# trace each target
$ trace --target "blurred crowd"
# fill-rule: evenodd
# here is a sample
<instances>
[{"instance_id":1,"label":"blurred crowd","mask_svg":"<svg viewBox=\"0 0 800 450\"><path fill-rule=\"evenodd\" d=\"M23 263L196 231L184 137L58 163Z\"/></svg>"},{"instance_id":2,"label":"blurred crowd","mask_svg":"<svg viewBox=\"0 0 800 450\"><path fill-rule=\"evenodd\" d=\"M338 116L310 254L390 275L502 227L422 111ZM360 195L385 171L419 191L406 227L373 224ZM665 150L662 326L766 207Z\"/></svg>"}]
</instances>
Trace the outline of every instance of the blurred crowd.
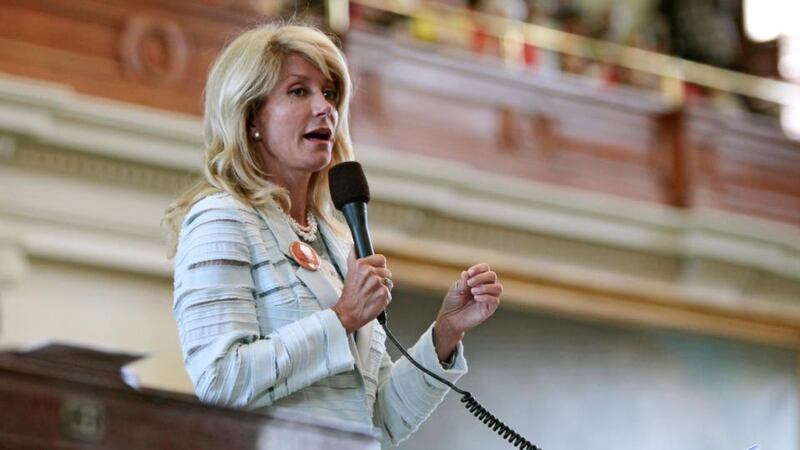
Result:
<instances>
[{"instance_id":1,"label":"blurred crowd","mask_svg":"<svg viewBox=\"0 0 800 450\"><path fill-rule=\"evenodd\" d=\"M353 24L369 24L378 31L401 34L417 40L462 48L478 54L513 60L533 70L545 73L567 73L589 77L602 88L622 85L659 90L662 85L660 76L627 69L590 56L576 56L562 50L572 45L582 45L564 36L560 52L536 47L523 39L521 32L511 28L500 37L486 17L499 17L635 48L668 54L718 67L769 77L775 76L774 49L758 47L747 41L743 33L741 0L409 0L404 3L414 5L418 13L409 18L384 11L361 7L355 2L351 7ZM768 105L728 93L716 91L684 82L681 94L684 102L706 100L729 111L748 109L774 113L773 105Z\"/></svg>"}]
</instances>

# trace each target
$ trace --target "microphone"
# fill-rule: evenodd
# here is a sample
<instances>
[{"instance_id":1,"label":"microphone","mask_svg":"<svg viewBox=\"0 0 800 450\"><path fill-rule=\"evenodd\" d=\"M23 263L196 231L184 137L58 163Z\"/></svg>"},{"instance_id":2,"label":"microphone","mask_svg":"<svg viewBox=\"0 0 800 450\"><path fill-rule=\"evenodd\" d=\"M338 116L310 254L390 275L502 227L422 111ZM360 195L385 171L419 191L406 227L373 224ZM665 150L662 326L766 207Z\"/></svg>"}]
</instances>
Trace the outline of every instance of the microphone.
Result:
<instances>
[{"instance_id":1,"label":"microphone","mask_svg":"<svg viewBox=\"0 0 800 450\"><path fill-rule=\"evenodd\" d=\"M354 240L357 259L372 255L374 251L367 223L367 204L370 199L369 187L361 165L355 161L346 161L332 167L329 171L329 187L334 206L343 213ZM377 318L380 324L384 325L386 321L386 314L384 310Z\"/></svg>"}]
</instances>

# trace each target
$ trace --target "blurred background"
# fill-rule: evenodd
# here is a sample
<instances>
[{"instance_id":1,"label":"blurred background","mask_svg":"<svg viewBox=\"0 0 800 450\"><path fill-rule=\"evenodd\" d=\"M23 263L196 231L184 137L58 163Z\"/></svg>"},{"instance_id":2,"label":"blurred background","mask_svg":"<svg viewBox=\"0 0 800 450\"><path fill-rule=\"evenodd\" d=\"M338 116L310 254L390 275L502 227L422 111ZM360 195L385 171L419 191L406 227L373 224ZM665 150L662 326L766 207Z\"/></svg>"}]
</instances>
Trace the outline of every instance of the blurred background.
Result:
<instances>
[{"instance_id":1,"label":"blurred background","mask_svg":"<svg viewBox=\"0 0 800 450\"><path fill-rule=\"evenodd\" d=\"M800 235L800 4L795 0L397 0L393 1L163 0L1 0L0 5L0 346L16 350L49 340L150 355L131 367L146 387L185 392L193 391L183 368L172 310L172 268L159 224L165 208L201 171L201 94L209 65L226 42L248 27L281 17L302 17L340 36L357 86L351 120L357 156L364 164L373 195L369 216L376 250L388 255L397 291L389 312L389 325L410 346L433 319L444 291L462 268L476 261L488 261L507 287L498 314L464 339L470 373L460 382L494 413L544 449L790 449L799 449ZM469 416L453 394L401 449L502 448L507 445Z\"/></svg>"}]
</instances>

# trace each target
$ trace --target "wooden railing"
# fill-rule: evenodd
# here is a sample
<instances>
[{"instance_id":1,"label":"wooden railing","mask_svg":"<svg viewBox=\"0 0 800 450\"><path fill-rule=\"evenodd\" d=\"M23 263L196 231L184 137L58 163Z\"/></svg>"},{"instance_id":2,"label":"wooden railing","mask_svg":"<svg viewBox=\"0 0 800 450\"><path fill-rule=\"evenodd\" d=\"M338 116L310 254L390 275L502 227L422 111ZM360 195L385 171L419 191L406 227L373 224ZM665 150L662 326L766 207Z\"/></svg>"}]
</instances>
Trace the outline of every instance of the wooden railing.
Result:
<instances>
[{"instance_id":1,"label":"wooden railing","mask_svg":"<svg viewBox=\"0 0 800 450\"><path fill-rule=\"evenodd\" d=\"M526 45L555 52L559 54L573 56L657 76L666 102L673 105L680 104L683 98L680 87L683 82L788 106L800 107L800 86L788 82L760 77L695 62L662 53L612 43L537 25L455 7L436 2L424 2L418 7L408 7L418 2L367 0L349 0L350 4L403 16L412 21L428 23L431 27L453 33L469 34L479 32L499 41L500 57L512 64L521 62ZM331 25L342 29L344 23L338 15L334 15ZM346 4L348 0L329 0L329 4ZM328 9L337 12L343 6L333 6Z\"/></svg>"},{"instance_id":2,"label":"wooden railing","mask_svg":"<svg viewBox=\"0 0 800 450\"><path fill-rule=\"evenodd\" d=\"M543 77L529 71L509 71L502 61L487 59L467 52L445 53L435 45L384 37L374 33L351 31L347 37L347 51L358 85L354 115L354 138L359 145L370 145L438 157L472 165L488 173L494 172L564 187L685 208L711 208L800 225L800 145L786 138L773 118L744 112L730 117L702 104L678 108L663 102L657 93L623 87L601 91L578 76Z\"/></svg>"}]
</instances>

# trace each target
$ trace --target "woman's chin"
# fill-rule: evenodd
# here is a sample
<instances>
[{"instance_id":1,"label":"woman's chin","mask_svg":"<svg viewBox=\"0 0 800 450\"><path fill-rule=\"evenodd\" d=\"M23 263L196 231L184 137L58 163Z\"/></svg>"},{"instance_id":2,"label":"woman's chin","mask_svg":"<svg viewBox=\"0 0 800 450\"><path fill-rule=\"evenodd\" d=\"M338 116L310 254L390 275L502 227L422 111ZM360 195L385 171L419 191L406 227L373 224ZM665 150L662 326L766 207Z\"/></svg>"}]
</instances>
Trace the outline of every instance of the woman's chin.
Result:
<instances>
[{"instance_id":1,"label":"woman's chin","mask_svg":"<svg viewBox=\"0 0 800 450\"><path fill-rule=\"evenodd\" d=\"M305 148L300 150L308 156L305 159L309 167L314 173L325 168L330 164L332 157L333 145L327 142L313 143L307 142Z\"/></svg>"},{"instance_id":2,"label":"woman's chin","mask_svg":"<svg viewBox=\"0 0 800 450\"><path fill-rule=\"evenodd\" d=\"M327 152L323 155L319 155L322 156L318 159L315 159L315 167L314 172L320 171L328 167L332 160L332 152Z\"/></svg>"}]
</instances>

